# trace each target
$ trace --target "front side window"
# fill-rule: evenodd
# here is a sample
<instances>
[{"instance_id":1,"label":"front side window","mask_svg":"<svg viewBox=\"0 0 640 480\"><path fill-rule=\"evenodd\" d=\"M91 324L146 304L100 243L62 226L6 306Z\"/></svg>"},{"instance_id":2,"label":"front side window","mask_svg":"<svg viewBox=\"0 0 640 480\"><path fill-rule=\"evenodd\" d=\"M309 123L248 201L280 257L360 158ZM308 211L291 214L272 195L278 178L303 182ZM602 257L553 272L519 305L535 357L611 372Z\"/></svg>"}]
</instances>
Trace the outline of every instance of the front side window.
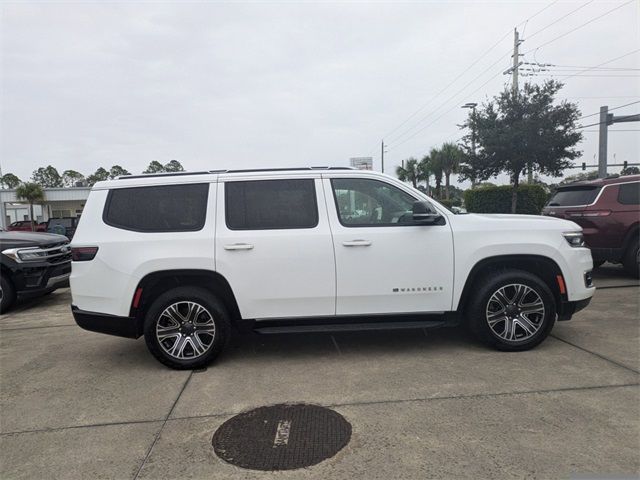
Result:
<instances>
[{"instance_id":1,"label":"front side window","mask_svg":"<svg viewBox=\"0 0 640 480\"><path fill-rule=\"evenodd\" d=\"M229 229L234 230L296 229L313 228L318 225L318 210L316 198L315 181L311 179L286 179L280 180L232 181L225 183L225 208L226 222Z\"/></svg>"},{"instance_id":2,"label":"front side window","mask_svg":"<svg viewBox=\"0 0 640 480\"><path fill-rule=\"evenodd\" d=\"M619 187L618 198L618 203L626 205L640 205L640 182L632 182L634 183L621 184Z\"/></svg>"},{"instance_id":3,"label":"front side window","mask_svg":"<svg viewBox=\"0 0 640 480\"><path fill-rule=\"evenodd\" d=\"M192 184L157 186L112 189L109 193L102 218L106 224L118 228L142 232L172 232L201 230L205 222L209 184Z\"/></svg>"},{"instance_id":4,"label":"front side window","mask_svg":"<svg viewBox=\"0 0 640 480\"><path fill-rule=\"evenodd\" d=\"M371 226L394 226L400 224L413 224L413 204L418 200L400 189L385 182L370 179L354 178L352 179L335 179L331 180L338 216L341 224L348 227Z\"/></svg>"}]
</instances>

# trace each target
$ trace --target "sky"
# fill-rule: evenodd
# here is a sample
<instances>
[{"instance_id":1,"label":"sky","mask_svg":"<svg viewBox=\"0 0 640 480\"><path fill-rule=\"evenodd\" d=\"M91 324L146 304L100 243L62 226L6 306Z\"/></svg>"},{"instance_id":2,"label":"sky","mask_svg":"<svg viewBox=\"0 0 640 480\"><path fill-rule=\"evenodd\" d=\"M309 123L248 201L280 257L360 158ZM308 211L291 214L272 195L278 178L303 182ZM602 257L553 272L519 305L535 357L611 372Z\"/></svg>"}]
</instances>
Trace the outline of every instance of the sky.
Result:
<instances>
[{"instance_id":1,"label":"sky","mask_svg":"<svg viewBox=\"0 0 640 480\"><path fill-rule=\"evenodd\" d=\"M129 1L3 2L0 6L0 166L26 180L38 166L54 165L60 172L71 168L87 175L99 168L119 164L133 173L141 172L151 161L179 160L187 170L334 165L347 166L350 157L373 156L375 170L380 170L381 140L388 144L384 171L391 174L404 158L424 156L432 147L460 138L467 111L459 107L466 102L485 102L511 82L511 76L501 74L510 66L515 26L524 40L520 46L523 61L553 64L553 78L566 79L559 98L578 103L583 115L597 113L601 105L615 107L640 101L640 4L635 0L548 1L299 2ZM640 122L610 126L609 163L640 162ZM580 148L587 164L594 164L598 146L596 127L587 127ZM620 115L640 112L640 102L613 111ZM620 70L582 70L599 65ZM519 80L540 82L549 77L537 76ZM584 125L598 121L597 115L583 119Z\"/></svg>"}]
</instances>

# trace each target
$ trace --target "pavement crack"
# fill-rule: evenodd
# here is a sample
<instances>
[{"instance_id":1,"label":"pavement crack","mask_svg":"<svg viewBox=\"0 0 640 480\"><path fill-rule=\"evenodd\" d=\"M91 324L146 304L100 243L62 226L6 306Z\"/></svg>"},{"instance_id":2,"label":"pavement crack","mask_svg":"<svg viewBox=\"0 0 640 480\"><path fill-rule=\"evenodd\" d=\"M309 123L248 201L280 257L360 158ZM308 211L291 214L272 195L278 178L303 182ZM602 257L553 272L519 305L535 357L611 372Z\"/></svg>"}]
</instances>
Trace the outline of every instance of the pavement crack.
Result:
<instances>
[{"instance_id":1,"label":"pavement crack","mask_svg":"<svg viewBox=\"0 0 640 480\"><path fill-rule=\"evenodd\" d=\"M590 350L586 348L573 343L564 339L551 334L550 336L560 341L592 355L596 356L617 366L625 369L637 374L640 374L640 371L621 363L604 356L604 355L598 353Z\"/></svg>"},{"instance_id":2,"label":"pavement crack","mask_svg":"<svg viewBox=\"0 0 640 480\"><path fill-rule=\"evenodd\" d=\"M151 454L153 449L159 438L162 432L177 404L181 396L185 390L194 372L192 370L183 385L172 406L155 436L153 441L148 450L133 479L133 480L137 480L144 466L147 462Z\"/></svg>"}]
</instances>

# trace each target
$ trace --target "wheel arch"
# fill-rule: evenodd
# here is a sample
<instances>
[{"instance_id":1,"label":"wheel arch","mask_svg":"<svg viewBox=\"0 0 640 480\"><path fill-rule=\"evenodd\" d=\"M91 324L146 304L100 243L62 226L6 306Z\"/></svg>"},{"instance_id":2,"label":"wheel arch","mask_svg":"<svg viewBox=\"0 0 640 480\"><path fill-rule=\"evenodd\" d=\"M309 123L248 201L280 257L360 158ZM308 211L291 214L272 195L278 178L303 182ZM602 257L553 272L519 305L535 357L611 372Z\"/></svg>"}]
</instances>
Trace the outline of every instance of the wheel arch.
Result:
<instances>
[{"instance_id":1,"label":"wheel arch","mask_svg":"<svg viewBox=\"0 0 640 480\"><path fill-rule=\"evenodd\" d=\"M140 280L134 291L131 305L130 316L140 320L139 324L142 325L145 314L149 307L158 296L171 289L182 286L196 286L211 292L219 298L223 303L230 316L230 320L234 323L240 320L241 316L235 296L227 279L217 272L209 270L191 269L175 269L158 271L148 274ZM139 300L135 300L139 294Z\"/></svg>"},{"instance_id":2,"label":"wheel arch","mask_svg":"<svg viewBox=\"0 0 640 480\"><path fill-rule=\"evenodd\" d=\"M566 292L562 293L558 282L558 276L562 276L564 282L564 277L561 269L553 259L542 255L524 255L502 255L489 257L479 261L472 267L464 285L456 310L462 312L469 301L474 288L475 283L485 274L492 271L507 269L516 269L526 271L539 277L549 288L553 294L556 304L556 309L559 310L561 306L568 298Z\"/></svg>"}]
</instances>

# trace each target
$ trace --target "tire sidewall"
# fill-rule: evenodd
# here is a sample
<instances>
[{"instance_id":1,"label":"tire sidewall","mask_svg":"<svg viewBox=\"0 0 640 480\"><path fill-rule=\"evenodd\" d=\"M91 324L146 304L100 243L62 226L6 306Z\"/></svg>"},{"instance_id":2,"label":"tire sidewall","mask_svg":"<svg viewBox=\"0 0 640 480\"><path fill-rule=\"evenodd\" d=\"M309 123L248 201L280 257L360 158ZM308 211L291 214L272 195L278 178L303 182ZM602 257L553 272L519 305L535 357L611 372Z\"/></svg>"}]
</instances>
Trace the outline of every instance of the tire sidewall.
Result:
<instances>
[{"instance_id":1,"label":"tire sidewall","mask_svg":"<svg viewBox=\"0 0 640 480\"><path fill-rule=\"evenodd\" d=\"M12 306L15 300L15 290L12 283L5 277L4 272L0 277L0 286L2 289L2 299L0 303L0 313L4 313L8 311Z\"/></svg>"},{"instance_id":2,"label":"tire sidewall","mask_svg":"<svg viewBox=\"0 0 640 480\"><path fill-rule=\"evenodd\" d=\"M227 344L230 332L228 315L222 303L212 294L203 289L186 287L180 287L168 291L158 297L153 303L145 315L143 330L146 344L151 353L162 363L174 369L187 369L200 368L209 364L217 357ZM216 328L213 343L205 354L194 359L183 360L172 357L163 350L156 336L156 326L162 312L170 305L181 301L190 301L198 303L207 309L212 316Z\"/></svg>"},{"instance_id":3,"label":"tire sidewall","mask_svg":"<svg viewBox=\"0 0 640 480\"><path fill-rule=\"evenodd\" d=\"M549 334L555 324L556 314L556 303L553 295L548 286L536 276L528 272L515 270L507 270L485 276L479 285L481 285L469 311L470 317L469 319L472 329L481 340L497 349L507 351L519 351L531 349L543 341ZM542 327L531 337L524 341L513 342L502 339L489 327L486 317L486 309L490 298L497 290L509 284L521 284L530 287L539 295L543 302L545 310Z\"/></svg>"}]
</instances>

